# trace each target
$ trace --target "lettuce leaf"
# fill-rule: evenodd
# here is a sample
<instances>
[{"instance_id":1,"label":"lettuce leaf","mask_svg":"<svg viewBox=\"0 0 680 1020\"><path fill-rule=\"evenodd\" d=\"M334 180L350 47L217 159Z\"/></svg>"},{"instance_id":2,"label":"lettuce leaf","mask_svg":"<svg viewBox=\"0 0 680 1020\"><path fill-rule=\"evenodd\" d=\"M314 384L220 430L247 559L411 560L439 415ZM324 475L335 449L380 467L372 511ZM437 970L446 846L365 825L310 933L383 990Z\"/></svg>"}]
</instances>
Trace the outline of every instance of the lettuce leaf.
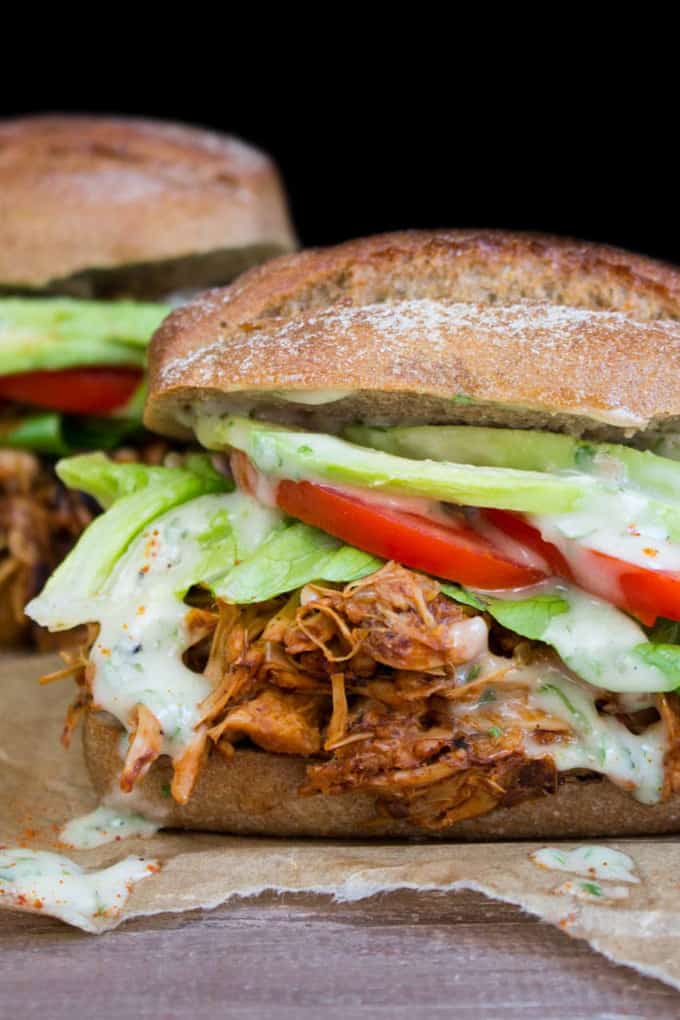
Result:
<instances>
[{"instance_id":1,"label":"lettuce leaf","mask_svg":"<svg viewBox=\"0 0 680 1020\"><path fill-rule=\"evenodd\" d=\"M2 446L55 456L63 456L89 450L110 450L140 431L140 422L132 419L115 418L69 417L57 412L45 412L26 417L22 420L0 425L0 441Z\"/></svg>"},{"instance_id":2,"label":"lettuce leaf","mask_svg":"<svg viewBox=\"0 0 680 1020\"><path fill-rule=\"evenodd\" d=\"M211 589L231 568L261 546L281 526L282 514L265 506L246 493L236 491L229 493L209 494L187 502L167 513L160 519L151 522L181 553L172 572L174 590L179 597L183 597L192 585L201 585ZM168 566L162 566L160 572L164 582L168 577Z\"/></svg>"},{"instance_id":3,"label":"lettuce leaf","mask_svg":"<svg viewBox=\"0 0 680 1020\"><path fill-rule=\"evenodd\" d=\"M570 606L566 599L557 594L543 594L520 600L495 600L489 608L492 615L501 625L514 632L533 640L541 640L554 617L569 612Z\"/></svg>"},{"instance_id":4,"label":"lettuce leaf","mask_svg":"<svg viewBox=\"0 0 680 1020\"><path fill-rule=\"evenodd\" d=\"M674 689L680 686L680 646L674 644L654 643L641 643L636 648L636 654L644 663L661 671L668 677L672 685L668 689Z\"/></svg>"},{"instance_id":5,"label":"lettuce leaf","mask_svg":"<svg viewBox=\"0 0 680 1020\"><path fill-rule=\"evenodd\" d=\"M482 611L486 611L488 607L488 602L459 585L447 582L440 581L440 587L442 592L458 603L463 604Z\"/></svg>"},{"instance_id":6,"label":"lettuce leaf","mask_svg":"<svg viewBox=\"0 0 680 1020\"><path fill-rule=\"evenodd\" d=\"M117 562L135 536L151 521L173 507L205 494L227 490L228 480L209 467L208 458L201 458L200 470L148 467L136 464L114 464L100 453L62 461L58 467L63 480L93 495L109 508L107 512L93 521L69 555L51 576L41 594L28 605L27 612L37 622L54 630L66 629L82 621L83 604L98 595Z\"/></svg>"},{"instance_id":7,"label":"lettuce leaf","mask_svg":"<svg viewBox=\"0 0 680 1020\"><path fill-rule=\"evenodd\" d=\"M442 591L456 601L486 611L503 626L521 636L551 645L569 668L588 683L606 690L625 693L661 692L672 690L680 685L680 645L645 642L645 633L637 622L610 604L569 585L561 585L548 592L539 592L527 598L503 599L484 593L471 593L458 586L442 583Z\"/></svg>"},{"instance_id":8,"label":"lettuce leaf","mask_svg":"<svg viewBox=\"0 0 680 1020\"><path fill-rule=\"evenodd\" d=\"M110 508L117 500L153 486L163 487L174 478L180 478L187 474L201 480L204 485L203 492L226 491L233 488L233 483L214 469L208 456L199 454L189 456L186 460L185 467L180 469L146 465L138 463L118 463L109 459L102 452L80 455L59 461L56 467L56 474L68 487L82 491L94 497L104 509Z\"/></svg>"},{"instance_id":9,"label":"lettuce leaf","mask_svg":"<svg viewBox=\"0 0 680 1020\"><path fill-rule=\"evenodd\" d=\"M527 598L512 600L502 599L487 595L474 594L461 586L445 582L440 582L441 591L459 603L490 613L502 625L520 635L535 640L541 640L553 617L569 611L569 603L558 593L537 594Z\"/></svg>"},{"instance_id":10,"label":"lettuce leaf","mask_svg":"<svg viewBox=\"0 0 680 1020\"><path fill-rule=\"evenodd\" d=\"M1 443L5 447L58 456L62 456L69 453L70 449L63 435L63 416L57 412L47 412L28 416L19 421L3 424L0 428Z\"/></svg>"},{"instance_id":11,"label":"lettuce leaf","mask_svg":"<svg viewBox=\"0 0 680 1020\"><path fill-rule=\"evenodd\" d=\"M247 559L236 566L223 578L212 587L218 597L237 604L255 603L298 588L311 581L350 582L377 570L383 564L371 555L349 546L319 530L301 523L294 523L273 534Z\"/></svg>"},{"instance_id":12,"label":"lettuce leaf","mask_svg":"<svg viewBox=\"0 0 680 1020\"><path fill-rule=\"evenodd\" d=\"M660 617L659 617L651 628L647 628L647 635L651 643L680 645L680 622Z\"/></svg>"}]
</instances>

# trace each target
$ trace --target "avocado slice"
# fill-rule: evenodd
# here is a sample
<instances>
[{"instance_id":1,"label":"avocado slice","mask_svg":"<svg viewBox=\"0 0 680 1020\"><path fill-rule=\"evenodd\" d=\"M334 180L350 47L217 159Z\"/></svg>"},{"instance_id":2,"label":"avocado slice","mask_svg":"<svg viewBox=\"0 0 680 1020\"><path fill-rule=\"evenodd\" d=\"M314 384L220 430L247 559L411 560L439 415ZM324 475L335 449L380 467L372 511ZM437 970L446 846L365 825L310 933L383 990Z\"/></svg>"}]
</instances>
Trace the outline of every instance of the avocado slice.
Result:
<instances>
[{"instance_id":1,"label":"avocado slice","mask_svg":"<svg viewBox=\"0 0 680 1020\"><path fill-rule=\"evenodd\" d=\"M279 478L324 481L422 497L478 507L493 507L532 513L563 513L576 509L597 484L595 480L584 477L565 477L528 471L413 460L361 447L332 436L291 430L278 426L238 417L221 418L214 415L198 415L195 426L196 434L203 445L214 450L230 446L245 452L262 472Z\"/></svg>"},{"instance_id":2,"label":"avocado slice","mask_svg":"<svg viewBox=\"0 0 680 1020\"><path fill-rule=\"evenodd\" d=\"M52 299L0 298L0 375L98 365L144 366L146 361L146 347L151 336L170 310L167 306L152 303L91 301L64 298Z\"/></svg>"},{"instance_id":3,"label":"avocado slice","mask_svg":"<svg viewBox=\"0 0 680 1020\"><path fill-rule=\"evenodd\" d=\"M680 499L680 463L650 452L644 452L618 444L592 442L566 435L530 430L468 426L421 426L380 429L361 425L347 427L343 434L354 443L405 457L483 466L555 473L577 472L620 484L628 482L653 495L673 500Z\"/></svg>"}]
</instances>

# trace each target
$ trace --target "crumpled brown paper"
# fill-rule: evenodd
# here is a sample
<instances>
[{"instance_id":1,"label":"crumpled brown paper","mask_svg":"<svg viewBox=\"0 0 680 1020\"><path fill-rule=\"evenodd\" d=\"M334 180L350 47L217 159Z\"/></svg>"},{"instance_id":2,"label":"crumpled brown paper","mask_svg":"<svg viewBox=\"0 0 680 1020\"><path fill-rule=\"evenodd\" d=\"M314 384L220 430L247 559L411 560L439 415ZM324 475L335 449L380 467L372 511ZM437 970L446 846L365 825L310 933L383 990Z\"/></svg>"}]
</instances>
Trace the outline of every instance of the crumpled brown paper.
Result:
<instances>
[{"instance_id":1,"label":"crumpled brown paper","mask_svg":"<svg viewBox=\"0 0 680 1020\"><path fill-rule=\"evenodd\" d=\"M559 890L572 875L536 867L529 854L544 844L448 844L342 843L244 838L194 833L162 833L150 838L136 838L86 851L61 850L84 867L105 867L132 853L160 859L162 870L136 886L114 926L127 918L164 912L214 907L235 896L250 896L266 890L329 893L342 900L353 900L396 889L448 890L471 889L516 905L562 928L569 935L584 939L605 956L680 988L680 840L609 840L605 843L632 856L640 883L627 886L629 895L611 903L583 902ZM53 658L26 656L6 658L0 663L0 767L2 794L0 801L0 844L55 850L58 830L67 819L92 809L96 803L84 770L79 741L66 753L58 741L65 707L73 693L70 680L39 688L36 677L55 667Z\"/></svg>"}]
</instances>

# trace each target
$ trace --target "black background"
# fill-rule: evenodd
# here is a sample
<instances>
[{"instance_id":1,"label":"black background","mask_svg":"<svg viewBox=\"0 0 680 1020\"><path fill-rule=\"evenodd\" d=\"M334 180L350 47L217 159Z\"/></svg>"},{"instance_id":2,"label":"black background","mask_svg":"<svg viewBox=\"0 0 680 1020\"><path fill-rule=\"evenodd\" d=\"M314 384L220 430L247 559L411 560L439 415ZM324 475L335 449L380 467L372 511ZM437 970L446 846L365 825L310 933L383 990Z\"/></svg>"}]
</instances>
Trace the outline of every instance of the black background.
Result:
<instances>
[{"instance_id":1,"label":"black background","mask_svg":"<svg viewBox=\"0 0 680 1020\"><path fill-rule=\"evenodd\" d=\"M661 116L654 95L641 96L641 84L613 77L597 90L580 81L579 53L571 54L566 88L558 89L549 58L540 69L532 64L526 85L515 72L488 80L482 53L473 68L452 66L434 77L430 63L402 62L398 76L385 70L359 81L351 53L341 67L325 68L323 58L294 75L282 63L263 76L252 69L229 74L151 73L132 79L117 66L115 83L111 81L111 68L90 69L67 87L58 73L40 88L16 87L2 92L0 114L4 117L51 110L142 115L202 124L239 135L269 151L278 162L290 194L295 225L304 244L326 244L365 234L406 227L475 226L538 230L609 242L680 263L680 173L676 156L678 115Z\"/></svg>"}]
</instances>

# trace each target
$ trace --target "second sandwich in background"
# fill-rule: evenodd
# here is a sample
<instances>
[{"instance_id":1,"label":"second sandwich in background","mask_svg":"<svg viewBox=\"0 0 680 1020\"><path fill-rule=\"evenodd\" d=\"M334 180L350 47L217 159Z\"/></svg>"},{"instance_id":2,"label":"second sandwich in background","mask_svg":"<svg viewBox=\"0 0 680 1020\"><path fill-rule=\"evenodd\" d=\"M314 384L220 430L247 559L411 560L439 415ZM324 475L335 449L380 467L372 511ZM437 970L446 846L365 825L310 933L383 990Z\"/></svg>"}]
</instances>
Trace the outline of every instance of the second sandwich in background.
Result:
<instances>
[{"instance_id":1,"label":"second sandwich in background","mask_svg":"<svg viewBox=\"0 0 680 1020\"><path fill-rule=\"evenodd\" d=\"M246 268L296 246L277 169L268 156L241 141L201 129L144 120L53 115L0 122L0 645L15 643L30 631L22 609L90 520L96 505L78 493L67 493L50 468L54 456L89 449L119 450L118 457L160 463L170 447L141 428L146 350L149 337L173 305L210 286L225 283Z\"/></svg>"}]
</instances>

